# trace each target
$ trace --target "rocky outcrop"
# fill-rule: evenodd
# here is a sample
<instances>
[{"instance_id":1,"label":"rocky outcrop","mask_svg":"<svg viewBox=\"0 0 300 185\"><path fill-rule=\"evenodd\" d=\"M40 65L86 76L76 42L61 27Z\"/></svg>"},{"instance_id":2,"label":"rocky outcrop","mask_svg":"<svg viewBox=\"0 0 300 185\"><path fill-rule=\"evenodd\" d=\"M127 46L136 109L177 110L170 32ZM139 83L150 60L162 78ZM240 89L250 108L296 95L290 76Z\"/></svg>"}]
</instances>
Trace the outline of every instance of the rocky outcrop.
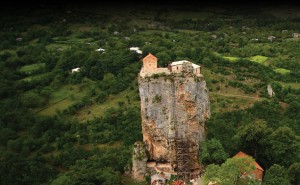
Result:
<instances>
[{"instance_id":1,"label":"rocky outcrop","mask_svg":"<svg viewBox=\"0 0 300 185\"><path fill-rule=\"evenodd\" d=\"M137 141L136 143L135 141L134 148L132 158L132 175L134 179L139 180L144 180L144 175L145 177L147 167L146 163L148 158L146 152L145 147L143 143L139 141Z\"/></svg>"},{"instance_id":2,"label":"rocky outcrop","mask_svg":"<svg viewBox=\"0 0 300 185\"><path fill-rule=\"evenodd\" d=\"M185 66L182 73L160 74L156 74L149 77L143 77L139 76L139 90L141 101L141 110L142 124L143 140L148 154L149 160L164 162L175 164L176 156L175 143L174 138L177 137L187 139L189 143L190 166L191 170L196 170L200 168L197 158L199 147L199 143L205 139L205 122L210 115L210 107L208 95L208 91L206 87L206 83L201 75L196 77L191 71L193 69L189 66Z\"/></svg>"}]
</instances>

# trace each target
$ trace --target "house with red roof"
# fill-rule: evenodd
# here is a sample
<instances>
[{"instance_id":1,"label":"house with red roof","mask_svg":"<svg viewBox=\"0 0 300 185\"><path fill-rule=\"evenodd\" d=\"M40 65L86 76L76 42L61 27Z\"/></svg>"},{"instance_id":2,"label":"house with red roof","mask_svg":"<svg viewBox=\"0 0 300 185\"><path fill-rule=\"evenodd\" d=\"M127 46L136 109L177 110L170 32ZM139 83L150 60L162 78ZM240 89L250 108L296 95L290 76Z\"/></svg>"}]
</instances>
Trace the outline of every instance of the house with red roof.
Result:
<instances>
[{"instance_id":1,"label":"house with red roof","mask_svg":"<svg viewBox=\"0 0 300 185\"><path fill-rule=\"evenodd\" d=\"M253 175L255 179L262 181L263 177L263 174L264 170L255 160L253 163L254 167L255 165L255 169L252 173L252 175ZM243 152L239 151L241 152L239 152L234 156L232 157L236 158L235 157L239 158L248 157L252 157L248 155Z\"/></svg>"},{"instance_id":2,"label":"house with red roof","mask_svg":"<svg viewBox=\"0 0 300 185\"><path fill-rule=\"evenodd\" d=\"M184 181L182 180L176 180L172 182L172 185L185 185Z\"/></svg>"}]
</instances>

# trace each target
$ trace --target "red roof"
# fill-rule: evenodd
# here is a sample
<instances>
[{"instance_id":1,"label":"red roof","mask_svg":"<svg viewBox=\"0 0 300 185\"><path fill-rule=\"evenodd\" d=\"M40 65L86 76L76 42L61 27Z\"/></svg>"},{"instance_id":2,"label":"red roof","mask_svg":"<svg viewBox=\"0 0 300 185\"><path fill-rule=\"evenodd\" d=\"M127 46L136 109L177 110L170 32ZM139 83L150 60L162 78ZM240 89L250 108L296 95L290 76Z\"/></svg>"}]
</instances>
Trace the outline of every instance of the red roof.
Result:
<instances>
[{"instance_id":1,"label":"red roof","mask_svg":"<svg viewBox=\"0 0 300 185\"><path fill-rule=\"evenodd\" d=\"M150 53L149 54L141 60L144 61L142 62L149 60L149 59L152 60L150 59L157 61L158 60L155 56Z\"/></svg>"},{"instance_id":2,"label":"red roof","mask_svg":"<svg viewBox=\"0 0 300 185\"><path fill-rule=\"evenodd\" d=\"M176 180L172 182L172 185L184 185L184 181L182 180Z\"/></svg>"},{"instance_id":3,"label":"red roof","mask_svg":"<svg viewBox=\"0 0 300 185\"><path fill-rule=\"evenodd\" d=\"M241 152L239 152L234 156L232 157L237 157L241 158L246 157L252 157L248 155L240 151ZM257 169L258 169L262 171L264 171L262 167L256 162L254 160L254 164L256 168Z\"/></svg>"}]
</instances>

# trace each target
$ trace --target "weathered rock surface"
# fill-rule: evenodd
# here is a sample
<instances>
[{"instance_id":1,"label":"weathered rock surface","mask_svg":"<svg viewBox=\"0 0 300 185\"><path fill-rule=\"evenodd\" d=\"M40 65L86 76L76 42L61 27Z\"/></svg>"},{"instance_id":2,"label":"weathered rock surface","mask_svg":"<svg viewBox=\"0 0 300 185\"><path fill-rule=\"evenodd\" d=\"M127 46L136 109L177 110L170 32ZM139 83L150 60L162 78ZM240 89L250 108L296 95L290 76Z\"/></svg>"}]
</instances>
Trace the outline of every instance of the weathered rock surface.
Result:
<instances>
[{"instance_id":1,"label":"weathered rock surface","mask_svg":"<svg viewBox=\"0 0 300 185\"><path fill-rule=\"evenodd\" d=\"M139 141L137 141L136 143L135 141L134 148L132 158L132 175L134 179L139 180L144 180L144 175L145 177L147 167L146 164L148 158L146 152L145 147L143 143Z\"/></svg>"},{"instance_id":2,"label":"weathered rock surface","mask_svg":"<svg viewBox=\"0 0 300 185\"><path fill-rule=\"evenodd\" d=\"M189 142L190 165L191 170L196 170L200 168L197 158L199 147L199 143L205 139L205 122L210 115L210 105L206 83L202 77L198 77L187 71L182 73L166 75L154 75L150 77L143 77L139 76L139 90L141 101L141 110L142 124L143 140L145 144L149 160L162 161L168 162L174 165L176 158L175 144L174 140L175 136L187 139Z\"/></svg>"}]
</instances>

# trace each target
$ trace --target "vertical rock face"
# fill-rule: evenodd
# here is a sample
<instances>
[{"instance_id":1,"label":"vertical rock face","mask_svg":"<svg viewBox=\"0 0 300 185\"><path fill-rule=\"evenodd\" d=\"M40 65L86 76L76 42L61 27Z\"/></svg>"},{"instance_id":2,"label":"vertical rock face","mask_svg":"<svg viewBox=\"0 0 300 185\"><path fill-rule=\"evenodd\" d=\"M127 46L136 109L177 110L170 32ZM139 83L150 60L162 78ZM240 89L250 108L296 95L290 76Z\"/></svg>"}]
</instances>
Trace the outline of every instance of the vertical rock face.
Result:
<instances>
[{"instance_id":1,"label":"vertical rock face","mask_svg":"<svg viewBox=\"0 0 300 185\"><path fill-rule=\"evenodd\" d=\"M146 173L146 168L147 157L144 144L141 142L137 141L136 143L135 141L134 148L132 158L132 174L134 179L139 180L144 180L144 176Z\"/></svg>"},{"instance_id":2,"label":"vertical rock face","mask_svg":"<svg viewBox=\"0 0 300 185\"><path fill-rule=\"evenodd\" d=\"M188 70L178 74L173 73L166 75L153 75L150 77L139 77L139 90L141 101L141 108L142 126L143 138L150 161L151 160L173 163L174 164L176 160L176 154L174 137L187 139L189 143L190 166L191 170L196 170L200 168L197 158L199 147L199 143L205 139L205 122L210 115L210 107L207 88L202 76L196 76Z\"/></svg>"}]
</instances>

